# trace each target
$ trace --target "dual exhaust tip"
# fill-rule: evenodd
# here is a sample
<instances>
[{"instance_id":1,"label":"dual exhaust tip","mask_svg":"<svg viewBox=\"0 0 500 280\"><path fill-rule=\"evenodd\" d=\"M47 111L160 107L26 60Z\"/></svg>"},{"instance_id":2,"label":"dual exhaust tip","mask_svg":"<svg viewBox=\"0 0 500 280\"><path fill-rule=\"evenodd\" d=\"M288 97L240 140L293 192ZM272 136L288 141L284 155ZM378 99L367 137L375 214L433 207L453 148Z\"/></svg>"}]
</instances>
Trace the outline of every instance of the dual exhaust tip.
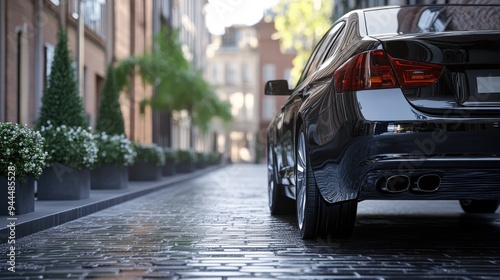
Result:
<instances>
[{"instance_id":1,"label":"dual exhaust tip","mask_svg":"<svg viewBox=\"0 0 500 280\"><path fill-rule=\"evenodd\" d=\"M436 174L425 174L416 178L416 181L412 181L409 176L403 175L393 175L386 178L385 182L382 182L381 186L381 190L390 193L399 193L404 192L410 190L417 192L422 192L429 193L434 192L438 190L441 183L441 178Z\"/></svg>"}]
</instances>

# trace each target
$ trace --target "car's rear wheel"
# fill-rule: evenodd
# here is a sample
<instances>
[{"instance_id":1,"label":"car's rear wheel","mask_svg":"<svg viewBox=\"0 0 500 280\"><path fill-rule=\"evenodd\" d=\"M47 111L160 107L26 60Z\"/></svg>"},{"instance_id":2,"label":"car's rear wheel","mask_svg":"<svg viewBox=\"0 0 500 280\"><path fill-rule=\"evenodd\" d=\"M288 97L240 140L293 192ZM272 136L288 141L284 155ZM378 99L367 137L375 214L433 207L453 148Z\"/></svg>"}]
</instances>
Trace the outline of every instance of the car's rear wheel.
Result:
<instances>
[{"instance_id":1,"label":"car's rear wheel","mask_svg":"<svg viewBox=\"0 0 500 280\"><path fill-rule=\"evenodd\" d=\"M462 208L465 213L493 213L497 210L500 203L500 201L498 200L477 200L463 199L465 200L460 200L460 204Z\"/></svg>"},{"instance_id":2,"label":"car's rear wheel","mask_svg":"<svg viewBox=\"0 0 500 280\"><path fill-rule=\"evenodd\" d=\"M273 215L292 214L294 210L293 200L291 200L278 190L277 179L274 156L271 147L268 143L267 163L268 173L268 196L270 213Z\"/></svg>"},{"instance_id":3,"label":"car's rear wheel","mask_svg":"<svg viewBox=\"0 0 500 280\"><path fill-rule=\"evenodd\" d=\"M344 201L332 204L322 200L320 206L318 223L318 235L326 239L347 239L351 237L354 227L356 219L358 202L355 200Z\"/></svg>"},{"instance_id":4,"label":"car's rear wheel","mask_svg":"<svg viewBox=\"0 0 500 280\"><path fill-rule=\"evenodd\" d=\"M303 127L300 130L298 137L296 155L296 165L295 169L296 179L296 204L298 224L301 237L305 239L315 238L317 233L317 219L319 200L320 195L310 166L308 150L308 145Z\"/></svg>"}]
</instances>

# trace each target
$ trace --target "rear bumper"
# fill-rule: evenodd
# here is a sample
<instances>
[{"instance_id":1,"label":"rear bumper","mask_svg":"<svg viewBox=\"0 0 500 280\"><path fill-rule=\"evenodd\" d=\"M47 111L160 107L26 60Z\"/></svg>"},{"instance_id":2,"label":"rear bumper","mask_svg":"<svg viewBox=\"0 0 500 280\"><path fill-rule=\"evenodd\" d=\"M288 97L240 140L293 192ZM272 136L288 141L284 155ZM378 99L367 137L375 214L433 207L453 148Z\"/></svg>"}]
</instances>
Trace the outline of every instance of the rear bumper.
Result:
<instances>
[{"instance_id":1,"label":"rear bumper","mask_svg":"<svg viewBox=\"0 0 500 280\"><path fill-rule=\"evenodd\" d=\"M431 132L388 133L376 135L361 135L339 139L334 139L330 142L311 147L311 163L318 186L323 197L330 203L353 199L361 200L366 199L500 199L500 129L492 130L448 131L438 130ZM412 185L417 181L419 177L427 174L437 174L441 180L439 187L436 191L429 193L408 190L400 193L387 193L381 189L380 183L389 176L398 175L403 175L409 178Z\"/></svg>"}]
</instances>

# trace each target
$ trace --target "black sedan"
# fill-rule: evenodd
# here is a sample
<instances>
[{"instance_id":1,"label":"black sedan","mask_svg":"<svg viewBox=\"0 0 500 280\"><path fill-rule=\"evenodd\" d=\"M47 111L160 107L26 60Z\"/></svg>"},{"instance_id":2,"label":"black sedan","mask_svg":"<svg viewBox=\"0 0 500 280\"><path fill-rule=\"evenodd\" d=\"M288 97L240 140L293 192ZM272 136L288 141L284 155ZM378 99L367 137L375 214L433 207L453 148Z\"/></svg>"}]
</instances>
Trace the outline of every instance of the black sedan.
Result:
<instances>
[{"instance_id":1,"label":"black sedan","mask_svg":"<svg viewBox=\"0 0 500 280\"><path fill-rule=\"evenodd\" d=\"M496 211L500 201L500 5L433 5L427 6L385 7L352 11L336 21L314 50L304 69L296 87L291 90L286 80L267 81L265 95L290 95L268 130L268 176L269 205L272 215L296 210L301 238L349 238L354 228L358 202L365 200L458 200L466 213L492 213Z\"/></svg>"}]
</instances>

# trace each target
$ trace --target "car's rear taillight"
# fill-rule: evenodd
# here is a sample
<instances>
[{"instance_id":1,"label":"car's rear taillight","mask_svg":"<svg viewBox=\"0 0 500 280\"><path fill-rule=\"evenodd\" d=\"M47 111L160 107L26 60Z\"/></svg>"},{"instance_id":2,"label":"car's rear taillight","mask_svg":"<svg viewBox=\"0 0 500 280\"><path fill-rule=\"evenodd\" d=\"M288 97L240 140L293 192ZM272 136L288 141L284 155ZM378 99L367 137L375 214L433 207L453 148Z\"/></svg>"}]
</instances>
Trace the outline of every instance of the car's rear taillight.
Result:
<instances>
[{"instance_id":1,"label":"car's rear taillight","mask_svg":"<svg viewBox=\"0 0 500 280\"><path fill-rule=\"evenodd\" d=\"M382 50L375 50L361 53L351 58L336 70L334 74L335 80L335 87L337 92L341 92L370 89L394 88L398 87L405 88L427 86L436 82L444 66L432 64L399 59L395 59L389 56ZM391 66L391 61L394 68L395 72Z\"/></svg>"},{"instance_id":2,"label":"car's rear taillight","mask_svg":"<svg viewBox=\"0 0 500 280\"><path fill-rule=\"evenodd\" d=\"M402 88L418 87L422 87L431 85L436 82L442 72L443 66L434 64L419 62L404 60L400 59L396 59L389 57L393 65L400 84Z\"/></svg>"},{"instance_id":3,"label":"car's rear taillight","mask_svg":"<svg viewBox=\"0 0 500 280\"><path fill-rule=\"evenodd\" d=\"M338 92L342 92L366 89L370 89L391 88L398 87L397 81L387 57L383 51L378 50L361 53L351 58L336 70L334 74L335 80L335 87Z\"/></svg>"}]
</instances>

